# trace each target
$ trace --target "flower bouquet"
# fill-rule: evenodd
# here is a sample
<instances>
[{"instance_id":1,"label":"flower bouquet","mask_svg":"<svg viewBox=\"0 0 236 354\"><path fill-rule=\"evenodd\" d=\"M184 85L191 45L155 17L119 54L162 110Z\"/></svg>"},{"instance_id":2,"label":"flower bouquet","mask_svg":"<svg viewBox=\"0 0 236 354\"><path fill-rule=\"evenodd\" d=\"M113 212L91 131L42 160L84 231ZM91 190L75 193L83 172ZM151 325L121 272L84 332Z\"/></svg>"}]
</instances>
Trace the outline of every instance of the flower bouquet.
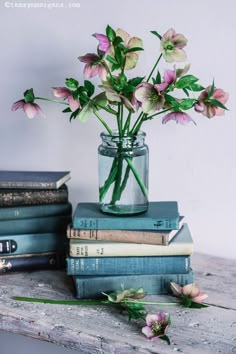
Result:
<instances>
[{"instance_id":1,"label":"flower bouquet","mask_svg":"<svg viewBox=\"0 0 236 354\"><path fill-rule=\"evenodd\" d=\"M70 120L78 119L85 123L93 114L101 122L105 130L102 134L102 144L99 148L99 198L102 211L117 214L132 214L147 211L148 203L148 148L145 144L145 134L141 129L144 123L162 115L162 124L173 120L177 123L184 124L191 122L195 123L186 111L193 109L208 118L223 115L226 109L225 104L228 99L228 94L221 89L215 87L214 82L206 87L202 86L196 76L188 73L190 64L178 69L175 65L165 70L162 76L157 66L162 58L168 63L181 62L186 61L186 54L184 50L188 40L182 34L178 34L171 28L162 36L156 31L150 31L160 43L160 53L157 57L153 67L148 75L144 77L129 77L128 72L137 66L140 53L144 50L142 40L136 37L132 37L122 29L114 30L109 24L104 35L96 33L92 35L98 40L97 52L84 55L79 57L80 62L84 63L84 81L82 85L74 78L65 79L65 87L53 87L54 99L35 96L33 89L26 90L23 99L13 104L12 110L23 109L29 118L33 118L37 114L43 114L41 109L36 102L41 99L62 104L67 106L62 112L70 114ZM95 92L95 85L89 80L97 75L100 79L99 92ZM103 114L104 113L112 118L112 128L107 122Z\"/></svg>"}]
</instances>

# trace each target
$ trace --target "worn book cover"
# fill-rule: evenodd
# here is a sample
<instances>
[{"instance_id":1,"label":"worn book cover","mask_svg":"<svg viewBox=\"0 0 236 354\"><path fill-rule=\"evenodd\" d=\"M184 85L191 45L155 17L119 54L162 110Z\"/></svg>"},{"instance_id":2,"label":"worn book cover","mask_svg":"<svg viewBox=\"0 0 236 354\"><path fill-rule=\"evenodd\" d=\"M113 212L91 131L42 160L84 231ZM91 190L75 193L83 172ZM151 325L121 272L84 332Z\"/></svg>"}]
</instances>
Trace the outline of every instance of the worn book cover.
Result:
<instances>
[{"instance_id":1,"label":"worn book cover","mask_svg":"<svg viewBox=\"0 0 236 354\"><path fill-rule=\"evenodd\" d=\"M14 171L0 170L0 188L21 188L44 189L57 189L65 183L70 179L70 171Z\"/></svg>"},{"instance_id":2,"label":"worn book cover","mask_svg":"<svg viewBox=\"0 0 236 354\"><path fill-rule=\"evenodd\" d=\"M140 244L134 243L130 243L102 241L91 241L74 239L70 239L69 253L71 257L103 257L144 256L159 256L182 255L191 255L193 251L193 242L192 237L187 224L185 223L181 229L176 235L169 245L164 246L162 245Z\"/></svg>"},{"instance_id":3,"label":"worn book cover","mask_svg":"<svg viewBox=\"0 0 236 354\"><path fill-rule=\"evenodd\" d=\"M116 216L104 214L100 211L98 203L79 203L77 206L73 216L73 228L84 229L103 229L108 230L112 229L131 230L170 230L179 228L179 218L178 205L176 201L165 201L161 202L149 202L148 210L144 213L138 215L128 216Z\"/></svg>"}]
</instances>

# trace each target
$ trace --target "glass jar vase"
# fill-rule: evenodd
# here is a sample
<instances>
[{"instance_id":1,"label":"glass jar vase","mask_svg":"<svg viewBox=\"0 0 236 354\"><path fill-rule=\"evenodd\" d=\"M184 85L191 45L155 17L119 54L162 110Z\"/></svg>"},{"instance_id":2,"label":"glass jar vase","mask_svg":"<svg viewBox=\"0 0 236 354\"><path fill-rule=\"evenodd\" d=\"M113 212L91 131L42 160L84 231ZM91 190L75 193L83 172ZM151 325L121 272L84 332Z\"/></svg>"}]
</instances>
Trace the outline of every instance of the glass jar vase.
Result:
<instances>
[{"instance_id":1,"label":"glass jar vase","mask_svg":"<svg viewBox=\"0 0 236 354\"><path fill-rule=\"evenodd\" d=\"M134 136L126 136L120 137L118 132L114 131L112 136L107 133L101 133L102 142L98 149L99 181L99 199L101 212L119 215L129 215L141 213L146 211L148 207L148 183L149 161L149 154L148 147L145 143L145 132L140 132Z\"/></svg>"}]
</instances>

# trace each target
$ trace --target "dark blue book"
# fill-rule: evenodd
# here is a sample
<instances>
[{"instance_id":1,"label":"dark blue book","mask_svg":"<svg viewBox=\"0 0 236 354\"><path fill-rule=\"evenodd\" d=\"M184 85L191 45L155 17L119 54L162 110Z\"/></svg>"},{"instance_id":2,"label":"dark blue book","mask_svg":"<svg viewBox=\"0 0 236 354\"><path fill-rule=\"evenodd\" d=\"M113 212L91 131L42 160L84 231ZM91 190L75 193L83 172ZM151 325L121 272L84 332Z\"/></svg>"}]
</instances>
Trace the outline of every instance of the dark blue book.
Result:
<instances>
[{"instance_id":1,"label":"dark blue book","mask_svg":"<svg viewBox=\"0 0 236 354\"><path fill-rule=\"evenodd\" d=\"M52 232L56 233L57 232L66 234L67 225L71 222L71 215L65 216L56 215L54 216L43 217L33 218L22 219L6 220L0 221L0 238L5 235L25 234L42 233L48 233Z\"/></svg>"},{"instance_id":2,"label":"dark blue book","mask_svg":"<svg viewBox=\"0 0 236 354\"><path fill-rule=\"evenodd\" d=\"M188 284L193 283L194 279L194 275L192 271L185 274L162 274L140 275L123 275L101 276L73 276L74 283L75 287L75 296L79 299L99 298L103 296L101 292L109 293L115 290L127 289L134 288L138 288L142 287L147 294L148 295L161 295L170 293L170 282L174 282L179 284L181 286Z\"/></svg>"},{"instance_id":3,"label":"dark blue book","mask_svg":"<svg viewBox=\"0 0 236 354\"><path fill-rule=\"evenodd\" d=\"M150 202L147 212L138 215L130 216L115 216L101 213L98 203L79 203L77 206L73 216L73 228L77 229L114 230L152 230L170 230L179 228L179 220L180 216L178 210L178 206L176 201L165 201L161 202Z\"/></svg>"},{"instance_id":4,"label":"dark blue book","mask_svg":"<svg viewBox=\"0 0 236 354\"><path fill-rule=\"evenodd\" d=\"M57 189L65 183L70 179L70 171L14 171L0 170L0 188L22 188L45 189Z\"/></svg>"},{"instance_id":5,"label":"dark blue book","mask_svg":"<svg viewBox=\"0 0 236 354\"><path fill-rule=\"evenodd\" d=\"M0 236L0 255L3 256L26 254L48 252L62 251L65 249L67 241L64 234L56 233L40 233L36 234L24 234L18 235Z\"/></svg>"},{"instance_id":6,"label":"dark blue book","mask_svg":"<svg viewBox=\"0 0 236 354\"><path fill-rule=\"evenodd\" d=\"M55 204L42 205L24 206L18 206L6 207L0 208L0 222L4 220L23 219L43 217L56 216L70 216L72 213L72 205L68 202L69 203Z\"/></svg>"},{"instance_id":7,"label":"dark blue book","mask_svg":"<svg viewBox=\"0 0 236 354\"><path fill-rule=\"evenodd\" d=\"M66 261L67 263L67 275L121 275L154 274L169 274L188 273L190 270L190 256L148 256L142 257L82 257L81 258L75 257L67 257Z\"/></svg>"},{"instance_id":8,"label":"dark blue book","mask_svg":"<svg viewBox=\"0 0 236 354\"><path fill-rule=\"evenodd\" d=\"M51 270L60 269L64 267L64 256L62 253L54 252L50 252L48 253L26 254L21 255L0 257L0 275L2 274L14 272L42 270Z\"/></svg>"}]
</instances>

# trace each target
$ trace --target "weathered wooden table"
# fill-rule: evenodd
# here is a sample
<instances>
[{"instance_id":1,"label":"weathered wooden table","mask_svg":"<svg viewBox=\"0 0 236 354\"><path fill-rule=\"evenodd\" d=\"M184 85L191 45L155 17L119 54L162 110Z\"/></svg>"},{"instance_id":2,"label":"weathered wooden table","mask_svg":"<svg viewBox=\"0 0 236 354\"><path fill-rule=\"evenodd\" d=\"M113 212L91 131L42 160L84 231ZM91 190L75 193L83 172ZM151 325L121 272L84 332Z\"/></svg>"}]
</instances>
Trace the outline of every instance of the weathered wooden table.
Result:
<instances>
[{"instance_id":1,"label":"weathered wooden table","mask_svg":"<svg viewBox=\"0 0 236 354\"><path fill-rule=\"evenodd\" d=\"M73 299L73 289L71 279L61 271L45 271L30 273L20 273L0 276L0 330L16 333L65 346L75 350L79 353L95 354L102 353L112 354L147 353L169 353L178 352L190 354L195 353L205 354L210 353L236 353L236 261L223 259L204 255L194 254L192 258L192 265L195 272L196 281L202 290L207 292L209 296L208 302L211 306L204 309L189 309L178 306L147 306L148 312L155 313L161 309L172 314L172 324L168 332L171 342L170 346L158 339L148 340L141 333L142 322L136 321L128 322L127 317L119 313L114 309L105 305L99 306L78 306L41 304L18 302L11 298L15 296L44 297L54 299L64 299L69 300ZM149 296L146 300L161 301L173 301L173 297L161 296Z\"/></svg>"}]
</instances>

